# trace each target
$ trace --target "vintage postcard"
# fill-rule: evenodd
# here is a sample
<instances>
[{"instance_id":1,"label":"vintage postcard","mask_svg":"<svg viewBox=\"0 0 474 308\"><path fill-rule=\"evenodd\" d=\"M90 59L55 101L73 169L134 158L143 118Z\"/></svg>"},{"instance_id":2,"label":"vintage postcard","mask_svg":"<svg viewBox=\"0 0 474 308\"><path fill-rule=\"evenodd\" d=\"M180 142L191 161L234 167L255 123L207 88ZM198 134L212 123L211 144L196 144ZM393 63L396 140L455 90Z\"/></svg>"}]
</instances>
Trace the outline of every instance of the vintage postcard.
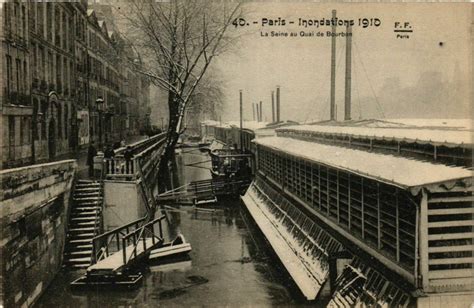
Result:
<instances>
[{"instance_id":1,"label":"vintage postcard","mask_svg":"<svg viewBox=\"0 0 474 308\"><path fill-rule=\"evenodd\" d=\"M148 0L53 1L33 0L4 0L0 2L0 151L0 238L0 307L238 307L297 306L336 307L472 307L474 303L474 235L473 138L474 4L467 2L364 2Z\"/></svg>"}]
</instances>

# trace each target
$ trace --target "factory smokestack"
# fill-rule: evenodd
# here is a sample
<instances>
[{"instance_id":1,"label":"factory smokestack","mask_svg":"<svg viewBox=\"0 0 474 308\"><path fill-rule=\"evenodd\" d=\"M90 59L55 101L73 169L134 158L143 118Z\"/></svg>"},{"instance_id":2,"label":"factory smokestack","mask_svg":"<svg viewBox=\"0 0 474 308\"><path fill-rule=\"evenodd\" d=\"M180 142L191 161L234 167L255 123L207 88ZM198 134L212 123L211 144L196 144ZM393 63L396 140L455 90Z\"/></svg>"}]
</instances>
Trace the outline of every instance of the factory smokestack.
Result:
<instances>
[{"instance_id":1,"label":"factory smokestack","mask_svg":"<svg viewBox=\"0 0 474 308\"><path fill-rule=\"evenodd\" d=\"M275 108L274 95L274 91L271 92L272 109L272 123L276 122L275 121Z\"/></svg>"},{"instance_id":2,"label":"factory smokestack","mask_svg":"<svg viewBox=\"0 0 474 308\"><path fill-rule=\"evenodd\" d=\"M258 103L255 103L255 107L257 110L257 122L260 122L260 109L258 107Z\"/></svg>"},{"instance_id":3,"label":"factory smokestack","mask_svg":"<svg viewBox=\"0 0 474 308\"><path fill-rule=\"evenodd\" d=\"M346 32L347 33L346 40L346 70L345 75L346 73L345 80L345 98L344 121L351 120L351 66L352 32L352 27L349 25L347 25Z\"/></svg>"},{"instance_id":4,"label":"factory smokestack","mask_svg":"<svg viewBox=\"0 0 474 308\"><path fill-rule=\"evenodd\" d=\"M277 109L276 116L276 121L279 122L280 122L280 114L281 110L280 99L280 88L281 87L277 86L276 99L276 111Z\"/></svg>"},{"instance_id":5,"label":"factory smokestack","mask_svg":"<svg viewBox=\"0 0 474 308\"><path fill-rule=\"evenodd\" d=\"M262 106L263 108L262 102L261 100L260 103L260 122L264 121L263 120L263 109Z\"/></svg>"},{"instance_id":6,"label":"factory smokestack","mask_svg":"<svg viewBox=\"0 0 474 308\"><path fill-rule=\"evenodd\" d=\"M330 99L330 120L335 120L336 118L335 105L335 98L336 66L336 26L334 22L332 26L331 50L331 76ZM332 10L332 19L336 21L336 10Z\"/></svg>"}]
</instances>

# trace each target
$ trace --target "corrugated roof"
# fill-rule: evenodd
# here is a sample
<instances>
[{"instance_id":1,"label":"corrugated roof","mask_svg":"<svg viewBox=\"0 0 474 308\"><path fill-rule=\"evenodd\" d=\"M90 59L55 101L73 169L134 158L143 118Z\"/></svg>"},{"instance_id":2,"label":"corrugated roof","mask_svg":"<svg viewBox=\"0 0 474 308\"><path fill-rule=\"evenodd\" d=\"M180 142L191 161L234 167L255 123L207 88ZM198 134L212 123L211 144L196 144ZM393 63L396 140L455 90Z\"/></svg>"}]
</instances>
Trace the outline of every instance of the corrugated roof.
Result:
<instances>
[{"instance_id":1,"label":"corrugated roof","mask_svg":"<svg viewBox=\"0 0 474 308\"><path fill-rule=\"evenodd\" d=\"M390 140L404 141L422 143L429 143L439 145L473 145L473 140L472 131L466 130L440 129L408 128L393 128L342 126L310 125L301 125L299 126L294 126L277 129L277 131L313 132L364 137L379 139Z\"/></svg>"},{"instance_id":2,"label":"corrugated roof","mask_svg":"<svg viewBox=\"0 0 474 308\"><path fill-rule=\"evenodd\" d=\"M384 154L373 153L359 150L316 143L289 138L279 137L267 137L254 140L255 143L292 155L304 158L336 168L379 180L388 183L404 188L409 188L418 187L461 179L471 178L473 175L472 171L459 167L453 167Z\"/></svg>"}]
</instances>

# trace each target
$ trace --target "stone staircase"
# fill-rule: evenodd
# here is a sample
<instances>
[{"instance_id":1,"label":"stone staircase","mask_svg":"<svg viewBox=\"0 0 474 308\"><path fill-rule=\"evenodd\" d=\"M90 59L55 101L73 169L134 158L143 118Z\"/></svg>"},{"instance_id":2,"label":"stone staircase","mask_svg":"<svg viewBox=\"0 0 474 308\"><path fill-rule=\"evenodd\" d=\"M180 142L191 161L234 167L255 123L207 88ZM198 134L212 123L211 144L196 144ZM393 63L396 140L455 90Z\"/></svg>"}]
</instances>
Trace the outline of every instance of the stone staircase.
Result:
<instances>
[{"instance_id":1,"label":"stone staircase","mask_svg":"<svg viewBox=\"0 0 474 308\"><path fill-rule=\"evenodd\" d=\"M101 232L100 228L102 216L102 201L103 199L102 186L100 182L88 180L78 180L75 185L73 195L73 199L69 222L69 227L67 235L64 257L64 266L76 269L86 268L91 264L92 244L92 239Z\"/></svg>"}]
</instances>

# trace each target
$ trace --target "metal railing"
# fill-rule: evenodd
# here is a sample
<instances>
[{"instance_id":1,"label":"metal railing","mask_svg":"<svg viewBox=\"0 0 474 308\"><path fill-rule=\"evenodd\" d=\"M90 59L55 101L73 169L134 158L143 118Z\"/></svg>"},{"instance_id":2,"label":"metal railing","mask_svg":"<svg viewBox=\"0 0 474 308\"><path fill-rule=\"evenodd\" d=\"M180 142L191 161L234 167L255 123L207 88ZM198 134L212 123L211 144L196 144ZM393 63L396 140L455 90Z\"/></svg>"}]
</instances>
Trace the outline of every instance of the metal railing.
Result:
<instances>
[{"instance_id":1,"label":"metal railing","mask_svg":"<svg viewBox=\"0 0 474 308\"><path fill-rule=\"evenodd\" d=\"M151 239L152 243L148 248L154 247L157 244L163 243L163 231L161 221L166 217L163 215L145 224L139 228L125 235L122 239L122 250L123 264L127 264L132 258L136 258L138 254L137 252L140 242L141 242L143 246L143 250L142 252L146 253L147 249L147 240ZM127 260L127 252L126 247L130 246L130 242L134 246L132 252ZM159 236L155 235L154 228L155 224L158 224L159 228Z\"/></svg>"},{"instance_id":2,"label":"metal railing","mask_svg":"<svg viewBox=\"0 0 474 308\"><path fill-rule=\"evenodd\" d=\"M130 233L130 230L134 230L138 229L146 218L146 216L137 220L131 222L127 224L112 230L104 233L93 238L92 242L93 246L91 264L95 264L99 261L107 257L113 253L118 251L124 247L120 245L123 244L122 238Z\"/></svg>"},{"instance_id":3,"label":"metal railing","mask_svg":"<svg viewBox=\"0 0 474 308\"><path fill-rule=\"evenodd\" d=\"M139 178L139 166L142 166L143 170L149 170L149 168L160 155L161 157L161 150L166 140L166 133L162 133L140 142L130 145L132 149L133 157L129 159L125 159L124 155L125 147L119 148L116 152L116 156L112 158L104 158L103 169L105 179L112 180L134 181Z\"/></svg>"},{"instance_id":4,"label":"metal railing","mask_svg":"<svg viewBox=\"0 0 474 308\"><path fill-rule=\"evenodd\" d=\"M123 265L127 265L132 259L137 257L140 253L146 253L148 249L152 248L159 244L163 243L163 228L161 222L166 217L163 215L145 224L146 217L139 219L120 227L97 236L93 240L93 251L91 263L93 265L115 253L121 251L122 257ZM158 234L155 233L155 225L158 225ZM143 245L143 250L139 251L139 245ZM151 246L149 241L149 240L151 240ZM129 250L132 245L131 251Z\"/></svg>"}]
</instances>

